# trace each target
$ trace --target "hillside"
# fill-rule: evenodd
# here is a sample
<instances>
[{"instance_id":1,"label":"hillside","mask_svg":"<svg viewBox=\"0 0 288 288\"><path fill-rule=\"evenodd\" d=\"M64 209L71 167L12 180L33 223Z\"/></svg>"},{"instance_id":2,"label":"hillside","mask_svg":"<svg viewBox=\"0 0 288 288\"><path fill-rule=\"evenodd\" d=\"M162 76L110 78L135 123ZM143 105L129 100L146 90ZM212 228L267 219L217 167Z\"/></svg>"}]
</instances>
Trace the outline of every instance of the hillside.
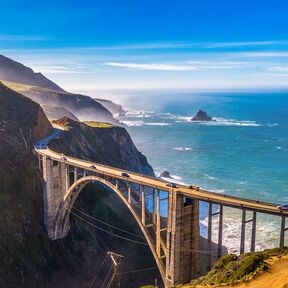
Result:
<instances>
[{"instance_id":1,"label":"hillside","mask_svg":"<svg viewBox=\"0 0 288 288\"><path fill-rule=\"evenodd\" d=\"M51 120L59 119L65 117L67 117L75 121L79 121L79 119L71 112L65 108L64 107L52 106L46 105L42 105L42 109L43 109L48 119Z\"/></svg>"},{"instance_id":2,"label":"hillside","mask_svg":"<svg viewBox=\"0 0 288 288\"><path fill-rule=\"evenodd\" d=\"M25 85L8 81L3 81L4 84L10 88L28 97L41 105L47 105L51 107L63 107L67 110L71 112L78 118L82 120L100 121L118 124L118 122L109 111L100 104L88 96L87 96L65 92L61 92L47 89L41 87Z\"/></svg>"},{"instance_id":3,"label":"hillside","mask_svg":"<svg viewBox=\"0 0 288 288\"><path fill-rule=\"evenodd\" d=\"M107 122L115 124L119 124L119 122L114 118L112 114L119 113L123 110L121 106L108 100L99 99L99 101L94 100L89 96L67 92L63 89L40 73L35 73L31 68L27 67L20 63L1 55L0 56L0 81L10 88L28 97L41 105L46 105L58 107L62 107L74 114L78 118L81 120L86 120Z\"/></svg>"},{"instance_id":4,"label":"hillside","mask_svg":"<svg viewBox=\"0 0 288 288\"><path fill-rule=\"evenodd\" d=\"M222 257L208 274L193 281L189 285L181 286L184 288L226 287L224 288L235 287L242 288L246 287L255 288L288 288L288 247L278 248L262 251L263 252L248 253L237 256L232 254Z\"/></svg>"},{"instance_id":5,"label":"hillside","mask_svg":"<svg viewBox=\"0 0 288 288\"><path fill-rule=\"evenodd\" d=\"M125 256L121 268L122 272L155 265L152 255L147 247L121 240L99 231L72 217L71 218L71 229L69 235L63 239L55 241L49 240L43 228L43 212L42 179L38 167L38 160L32 152L33 143L52 131L52 127L40 106L31 100L0 84L0 164L6 169L0 169L0 179L1 183L0 196L0 287L11 288L21 287L26 288L50 287L68 288L89 287L91 281L109 249ZM140 230L127 209L115 194L96 184L91 184L84 189L75 204L79 208L94 216L135 233L140 234ZM87 151L85 146L94 142L104 143L109 137L110 127L106 133L82 134L76 143L63 143L69 138L62 138L62 144L69 150L74 151L80 155L86 155ZM134 275L126 274L121 277L121 282L126 287L136 287L144 284L148 281L160 276L156 270ZM127 139L127 133L121 136L122 130L119 130L117 139L114 143L114 158L108 163L115 165L120 163L130 169L135 168L134 163L122 157L123 149L120 139ZM149 164L143 160L137 170L148 171ZM98 154L94 158L99 162L105 162L108 157ZM129 156L140 159L139 154L134 149ZM102 277L106 275L111 263L107 262ZM97 150L90 146L89 152L92 156ZM82 140L85 144L82 152L82 147L78 145ZM115 135L111 130L110 135L111 140ZM99 281L104 281L100 276Z\"/></svg>"},{"instance_id":6,"label":"hillside","mask_svg":"<svg viewBox=\"0 0 288 288\"><path fill-rule=\"evenodd\" d=\"M15 82L29 85L42 87L48 89L63 92L65 91L63 89L40 73L35 73L31 68L27 67L20 63L6 57L0 54L0 79L3 80Z\"/></svg>"}]
</instances>

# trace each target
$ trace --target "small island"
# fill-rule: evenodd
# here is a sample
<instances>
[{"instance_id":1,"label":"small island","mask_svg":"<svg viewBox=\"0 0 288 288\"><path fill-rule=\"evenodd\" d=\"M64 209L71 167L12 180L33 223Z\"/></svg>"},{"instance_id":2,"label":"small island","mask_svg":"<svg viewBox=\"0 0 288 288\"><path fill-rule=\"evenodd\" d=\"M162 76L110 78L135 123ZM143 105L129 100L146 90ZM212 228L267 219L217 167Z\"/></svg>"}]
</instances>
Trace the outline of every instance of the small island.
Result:
<instances>
[{"instance_id":1,"label":"small island","mask_svg":"<svg viewBox=\"0 0 288 288\"><path fill-rule=\"evenodd\" d=\"M212 121L212 117L208 115L205 111L199 110L196 115L192 117L191 121L206 121L204 122Z\"/></svg>"}]
</instances>

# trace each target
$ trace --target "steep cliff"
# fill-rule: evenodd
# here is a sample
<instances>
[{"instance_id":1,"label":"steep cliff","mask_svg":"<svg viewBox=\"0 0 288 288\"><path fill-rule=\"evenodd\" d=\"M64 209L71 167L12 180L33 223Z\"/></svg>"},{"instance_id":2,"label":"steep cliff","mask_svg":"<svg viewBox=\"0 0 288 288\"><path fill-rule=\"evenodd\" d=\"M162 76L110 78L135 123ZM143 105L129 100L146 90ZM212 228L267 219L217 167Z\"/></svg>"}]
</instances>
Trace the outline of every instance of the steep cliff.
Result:
<instances>
[{"instance_id":1,"label":"steep cliff","mask_svg":"<svg viewBox=\"0 0 288 288\"><path fill-rule=\"evenodd\" d=\"M111 125L106 128L102 128L104 125L93 125L93 126L74 121L68 118L64 118L54 121L54 123L65 127L69 127L69 131L63 134L59 139L54 141L50 147L60 152L66 151L69 155L81 157L83 159L87 159L103 164L109 165L128 170L137 172L148 175L154 175L153 169L149 164L145 156L139 152L133 143L127 131L121 127Z\"/></svg>"},{"instance_id":2,"label":"steep cliff","mask_svg":"<svg viewBox=\"0 0 288 288\"><path fill-rule=\"evenodd\" d=\"M63 239L55 241L49 240L43 228L43 211L42 182L37 159L32 152L33 143L51 132L52 127L38 104L0 84L0 197L0 287L8 288L13 287L50 287L73 288L88 287L105 257L107 251L112 250L125 256L122 266L123 271L129 271L154 266L153 258L147 246L131 243L117 238L92 228L75 217L71 217L71 229L69 235ZM134 233L141 234L137 225L127 209L114 193L96 185L89 185L82 193L74 205L90 214ZM114 156L113 163L108 163L116 166L118 162L123 166L140 170L148 173L154 173L150 167L136 149L130 156L139 159L135 162L126 162L126 150L121 145L117 146L117 141L121 140L123 144L132 140L124 133L121 137L120 132L111 129L115 145L113 149L119 150ZM90 135L90 127L82 126L78 129L89 132L81 134L82 141L78 140L74 143L57 143L73 151L77 150L78 155L85 156L90 149L89 143L105 143L104 137L106 133L94 133ZM124 274L120 277L124 287L135 287L159 276L157 270L133 274ZM99 285L107 273L111 264L107 261L103 271L97 280ZM62 141L70 141L70 137L63 137ZM83 139L84 146L80 147ZM105 156L101 161L106 161ZM71 129L71 133L76 130Z\"/></svg>"},{"instance_id":3,"label":"steep cliff","mask_svg":"<svg viewBox=\"0 0 288 288\"><path fill-rule=\"evenodd\" d=\"M126 112L120 104L117 104L109 100L97 98L94 98L94 100L102 105L107 109L113 114L118 114L120 116L125 115Z\"/></svg>"}]
</instances>

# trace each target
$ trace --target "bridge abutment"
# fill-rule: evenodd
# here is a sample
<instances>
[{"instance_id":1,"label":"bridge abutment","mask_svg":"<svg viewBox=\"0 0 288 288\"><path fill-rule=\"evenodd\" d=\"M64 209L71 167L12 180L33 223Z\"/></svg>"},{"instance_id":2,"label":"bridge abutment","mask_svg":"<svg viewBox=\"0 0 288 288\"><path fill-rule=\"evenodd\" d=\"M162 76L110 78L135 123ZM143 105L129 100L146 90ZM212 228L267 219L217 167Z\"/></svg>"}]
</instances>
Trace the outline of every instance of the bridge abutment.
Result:
<instances>
[{"instance_id":1,"label":"bridge abutment","mask_svg":"<svg viewBox=\"0 0 288 288\"><path fill-rule=\"evenodd\" d=\"M69 229L69 225L65 226L64 228L60 227L56 227L56 218L63 218L65 213L62 208L64 196L69 184L68 170L66 164L61 162L51 160L51 158L44 156L43 159L43 175L44 185L43 194L44 200L44 225L48 235L50 239L55 240L64 237L68 233Z\"/></svg>"},{"instance_id":2,"label":"bridge abutment","mask_svg":"<svg viewBox=\"0 0 288 288\"><path fill-rule=\"evenodd\" d=\"M167 246L166 269L166 273L165 286L168 287L176 285L189 283L192 279L198 277L200 272L200 256L199 252L200 248L199 210L199 201L190 199L186 199L183 195L172 190L169 194L167 233Z\"/></svg>"}]
</instances>

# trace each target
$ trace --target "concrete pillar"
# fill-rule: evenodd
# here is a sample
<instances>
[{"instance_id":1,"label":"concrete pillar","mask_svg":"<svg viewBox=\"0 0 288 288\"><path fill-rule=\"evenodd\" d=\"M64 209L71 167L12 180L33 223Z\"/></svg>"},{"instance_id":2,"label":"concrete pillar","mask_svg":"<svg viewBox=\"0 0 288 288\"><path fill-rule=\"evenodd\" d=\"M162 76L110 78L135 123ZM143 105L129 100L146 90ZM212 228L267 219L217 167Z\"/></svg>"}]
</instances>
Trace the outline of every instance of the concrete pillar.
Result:
<instances>
[{"instance_id":1,"label":"concrete pillar","mask_svg":"<svg viewBox=\"0 0 288 288\"><path fill-rule=\"evenodd\" d=\"M68 174L66 164L58 162L52 160L48 157L44 156L43 159L43 175L44 185L43 189L44 197L44 225L48 235L53 240L64 237L68 232L69 226L67 226L67 231L63 231L60 226L60 229L56 229L56 222L55 220L63 217L65 212L61 209L62 205L63 198L68 185L67 176Z\"/></svg>"},{"instance_id":2,"label":"concrete pillar","mask_svg":"<svg viewBox=\"0 0 288 288\"><path fill-rule=\"evenodd\" d=\"M256 234L256 219L257 215L256 217L257 214L254 210L253 212L252 224L251 239L251 252L255 252Z\"/></svg>"},{"instance_id":3,"label":"concrete pillar","mask_svg":"<svg viewBox=\"0 0 288 288\"><path fill-rule=\"evenodd\" d=\"M279 246L280 248L284 246L285 242L285 229L286 231L285 226L286 224L285 223L286 217L284 216L282 216L281 219L280 237L280 241Z\"/></svg>"},{"instance_id":4,"label":"concrete pillar","mask_svg":"<svg viewBox=\"0 0 288 288\"><path fill-rule=\"evenodd\" d=\"M75 167L74 170L74 184L78 179L78 174L77 167Z\"/></svg>"},{"instance_id":5,"label":"concrete pillar","mask_svg":"<svg viewBox=\"0 0 288 288\"><path fill-rule=\"evenodd\" d=\"M130 182L126 183L128 184L128 201L131 205L131 183Z\"/></svg>"},{"instance_id":6,"label":"concrete pillar","mask_svg":"<svg viewBox=\"0 0 288 288\"><path fill-rule=\"evenodd\" d=\"M240 254L244 253L245 251L245 234L246 218L246 211L244 208L242 211L242 218L241 231L240 248Z\"/></svg>"},{"instance_id":7,"label":"concrete pillar","mask_svg":"<svg viewBox=\"0 0 288 288\"><path fill-rule=\"evenodd\" d=\"M167 240L166 244L167 248L166 263L166 287L189 283L191 279L196 278L200 272L200 256L199 252L200 248L199 210L199 201L191 199L188 204L184 203L184 199L183 195L172 190L169 193L169 202L167 236Z\"/></svg>"},{"instance_id":8,"label":"concrete pillar","mask_svg":"<svg viewBox=\"0 0 288 288\"><path fill-rule=\"evenodd\" d=\"M142 188L140 188L141 194L141 210L142 214L141 217L143 226L146 226L146 205L145 200L146 202L145 197L145 190L143 185L139 186Z\"/></svg>"}]
</instances>

